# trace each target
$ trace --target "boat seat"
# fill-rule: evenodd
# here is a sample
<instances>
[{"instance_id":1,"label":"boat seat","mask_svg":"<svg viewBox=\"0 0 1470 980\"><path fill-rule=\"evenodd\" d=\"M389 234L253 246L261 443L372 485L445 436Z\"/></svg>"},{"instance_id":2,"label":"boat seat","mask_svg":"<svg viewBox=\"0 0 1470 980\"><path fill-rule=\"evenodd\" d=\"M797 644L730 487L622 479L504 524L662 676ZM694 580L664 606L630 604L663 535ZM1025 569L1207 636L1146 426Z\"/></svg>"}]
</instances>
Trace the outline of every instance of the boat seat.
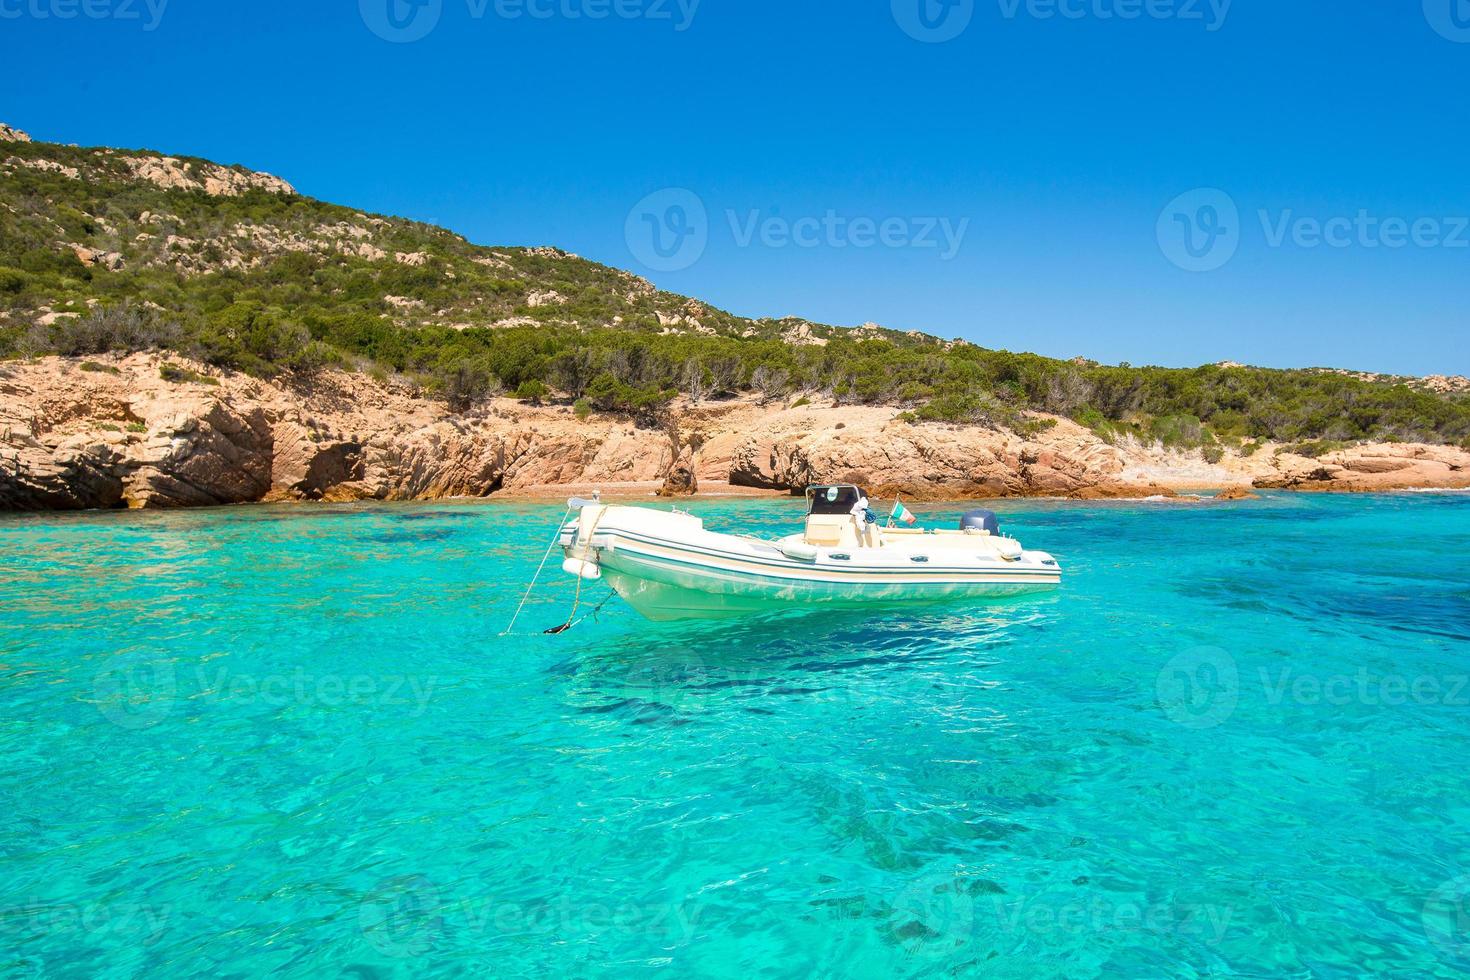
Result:
<instances>
[{"instance_id":1,"label":"boat seat","mask_svg":"<svg viewBox=\"0 0 1470 980\"><path fill-rule=\"evenodd\" d=\"M856 542L853 518L849 515L812 515L806 520L805 543L825 547L855 546Z\"/></svg>"},{"instance_id":2,"label":"boat seat","mask_svg":"<svg viewBox=\"0 0 1470 980\"><path fill-rule=\"evenodd\" d=\"M870 529L876 530L876 525L870 525L858 531L857 519L849 514L811 514L807 518L806 543L824 548L871 548L876 546Z\"/></svg>"},{"instance_id":3,"label":"boat seat","mask_svg":"<svg viewBox=\"0 0 1470 980\"><path fill-rule=\"evenodd\" d=\"M810 515L807 519L804 541L809 544L821 547L838 548L872 548L881 547L885 531L876 524L861 524L852 515Z\"/></svg>"}]
</instances>

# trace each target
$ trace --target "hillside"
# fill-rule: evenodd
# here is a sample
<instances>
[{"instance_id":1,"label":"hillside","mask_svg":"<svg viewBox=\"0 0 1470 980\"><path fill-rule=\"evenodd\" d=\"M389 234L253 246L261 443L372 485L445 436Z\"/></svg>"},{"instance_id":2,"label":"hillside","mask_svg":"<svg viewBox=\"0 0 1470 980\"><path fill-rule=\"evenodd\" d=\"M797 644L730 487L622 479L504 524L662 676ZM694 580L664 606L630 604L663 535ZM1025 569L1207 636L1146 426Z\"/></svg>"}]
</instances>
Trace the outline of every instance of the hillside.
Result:
<instances>
[{"instance_id":1,"label":"hillside","mask_svg":"<svg viewBox=\"0 0 1470 980\"><path fill-rule=\"evenodd\" d=\"M1224 364L1184 370L1063 361L869 326L850 330L796 319L750 320L659 289L639 277L550 248L480 247L440 228L304 198L279 178L185 156L40 143L6 127L0 136L0 359L173 349L213 370L302 379L326 368L344 368L405 385L464 413L500 394L577 404L578 410L652 415L680 395L692 402L748 397L787 402L800 398L904 409L907 422L965 423L1029 432L1053 423L1034 412L1074 419L1106 441L1133 440L1201 450L1213 461L1272 441L1315 456L1364 439L1465 445L1470 439L1470 401L1462 378L1404 379L1327 370L1279 371Z\"/></svg>"}]
</instances>

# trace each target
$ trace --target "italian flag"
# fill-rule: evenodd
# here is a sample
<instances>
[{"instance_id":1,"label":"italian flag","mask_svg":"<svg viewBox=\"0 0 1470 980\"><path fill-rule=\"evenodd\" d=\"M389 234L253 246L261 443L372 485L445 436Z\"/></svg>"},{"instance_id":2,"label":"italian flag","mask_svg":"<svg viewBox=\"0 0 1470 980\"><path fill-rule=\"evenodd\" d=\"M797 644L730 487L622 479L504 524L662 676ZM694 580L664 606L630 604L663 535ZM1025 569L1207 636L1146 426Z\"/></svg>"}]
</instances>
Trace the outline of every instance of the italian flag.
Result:
<instances>
[{"instance_id":1,"label":"italian flag","mask_svg":"<svg viewBox=\"0 0 1470 980\"><path fill-rule=\"evenodd\" d=\"M900 501L897 501L889 520L896 520L908 525L913 525L917 519L915 515L908 511Z\"/></svg>"}]
</instances>

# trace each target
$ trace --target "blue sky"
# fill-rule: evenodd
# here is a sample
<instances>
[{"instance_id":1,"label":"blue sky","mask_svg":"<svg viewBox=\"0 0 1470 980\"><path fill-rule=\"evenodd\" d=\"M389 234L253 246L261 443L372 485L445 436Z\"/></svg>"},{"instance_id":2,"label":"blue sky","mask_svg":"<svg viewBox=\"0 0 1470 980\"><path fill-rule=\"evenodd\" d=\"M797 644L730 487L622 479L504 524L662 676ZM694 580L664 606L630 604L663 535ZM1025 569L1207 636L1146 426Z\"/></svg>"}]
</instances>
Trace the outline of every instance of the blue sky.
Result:
<instances>
[{"instance_id":1,"label":"blue sky","mask_svg":"<svg viewBox=\"0 0 1470 980\"><path fill-rule=\"evenodd\" d=\"M796 314L845 325L868 321L1049 355L1183 366L1227 359L1274 366L1326 365L1407 373L1470 373L1470 98L1470 0L1358 4L1206 0L432 0L225 3L173 0L0 0L0 52L7 67L0 119L47 140L164 149L270 170L320 199L443 224L482 244L554 244L748 316ZM694 223L699 245L663 262L639 236ZM669 201L694 203L672 216Z\"/></svg>"}]
</instances>

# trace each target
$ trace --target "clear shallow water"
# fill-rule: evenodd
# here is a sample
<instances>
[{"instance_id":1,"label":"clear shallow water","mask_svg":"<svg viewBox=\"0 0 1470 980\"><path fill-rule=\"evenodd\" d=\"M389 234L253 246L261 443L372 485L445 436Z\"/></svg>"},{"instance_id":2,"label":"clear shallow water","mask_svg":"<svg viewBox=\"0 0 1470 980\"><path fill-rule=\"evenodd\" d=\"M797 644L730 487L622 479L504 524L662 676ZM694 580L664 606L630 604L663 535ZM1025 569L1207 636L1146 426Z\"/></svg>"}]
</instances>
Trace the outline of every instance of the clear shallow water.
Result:
<instances>
[{"instance_id":1,"label":"clear shallow water","mask_svg":"<svg viewBox=\"0 0 1470 980\"><path fill-rule=\"evenodd\" d=\"M614 599L596 620L560 637L498 638L561 510L500 504L288 509L0 518L0 966L15 976L489 975L934 976L1463 976L1470 965L1470 602L1470 500L1463 496L1280 497L1227 507L1006 502L1007 529L1062 558L1069 577L1060 594L1001 606L828 614L730 624L647 624ZM696 504L711 524L780 531L800 514L794 502ZM557 573L522 623L537 630L564 620L571 586ZM950 524L957 507L920 509L925 520Z\"/></svg>"}]
</instances>

